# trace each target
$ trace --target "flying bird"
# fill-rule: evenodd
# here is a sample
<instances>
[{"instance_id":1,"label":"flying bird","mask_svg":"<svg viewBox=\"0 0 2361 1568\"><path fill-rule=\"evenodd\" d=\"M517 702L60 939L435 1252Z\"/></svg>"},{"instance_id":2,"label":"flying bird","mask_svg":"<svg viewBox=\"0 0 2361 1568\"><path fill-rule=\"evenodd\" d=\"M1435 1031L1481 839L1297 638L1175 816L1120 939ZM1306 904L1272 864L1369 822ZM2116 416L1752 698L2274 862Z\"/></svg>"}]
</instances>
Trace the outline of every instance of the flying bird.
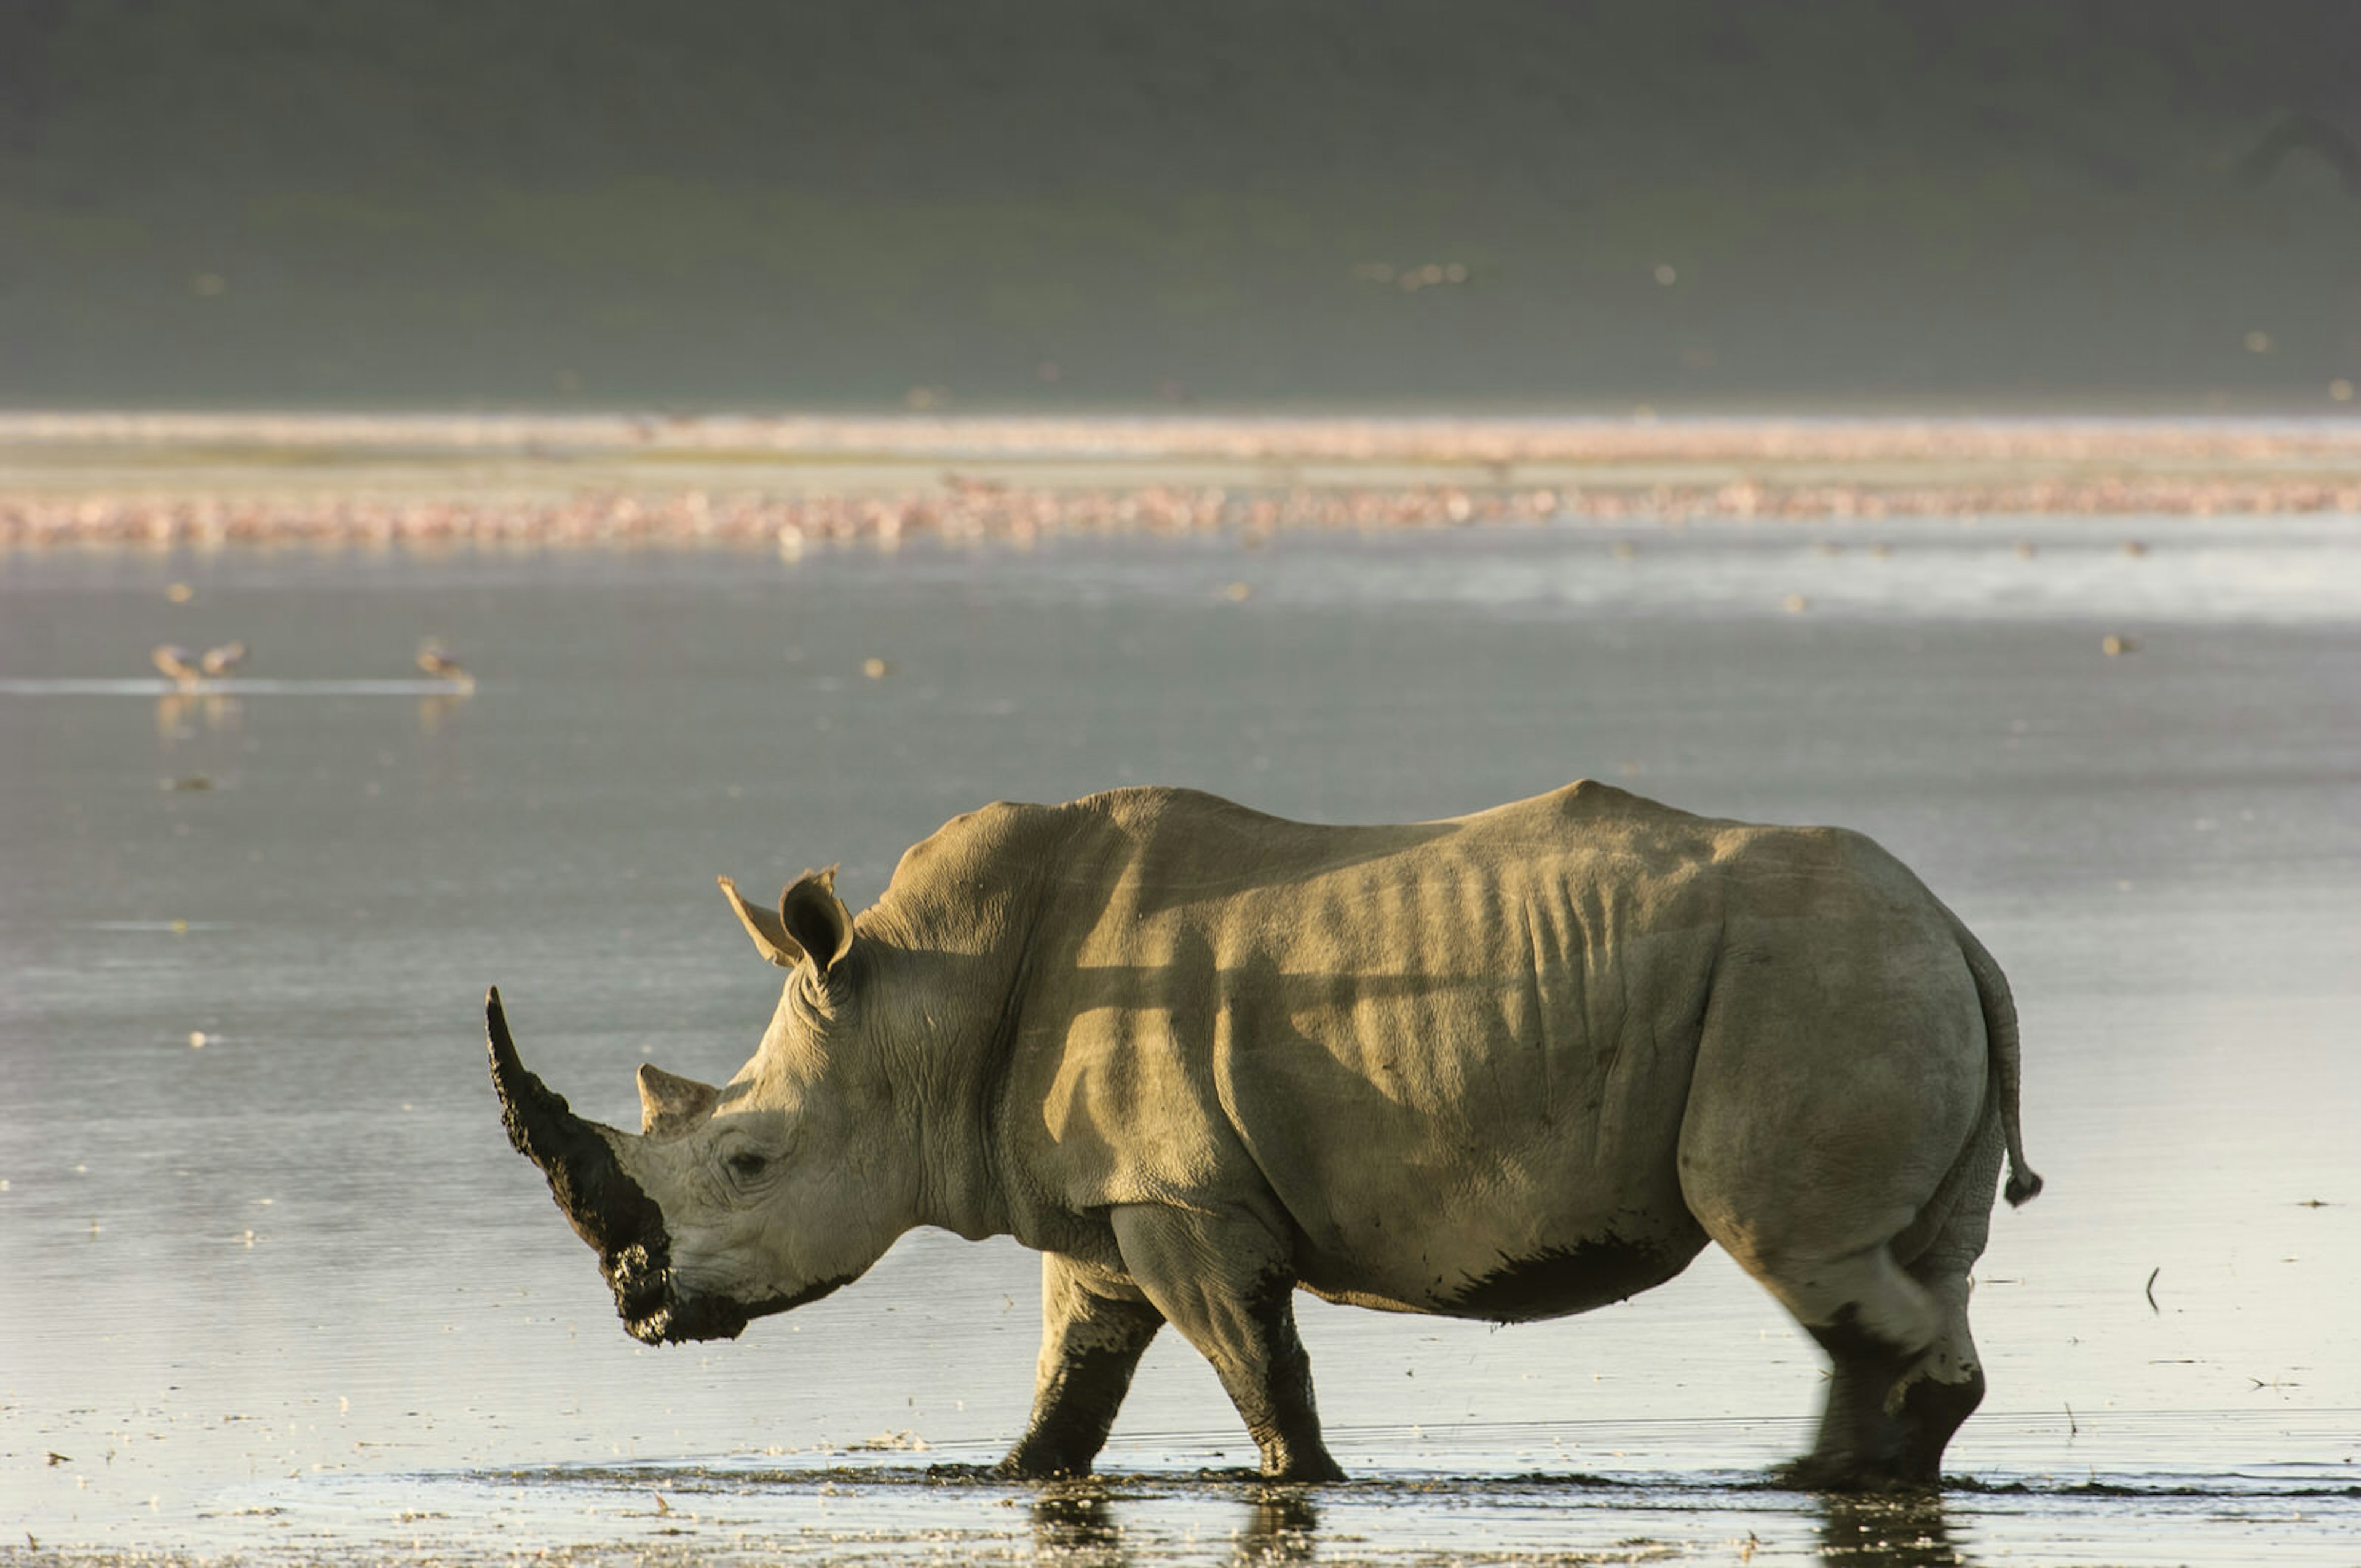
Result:
<instances>
[{"instance_id":1,"label":"flying bird","mask_svg":"<svg viewBox=\"0 0 2361 1568\"><path fill-rule=\"evenodd\" d=\"M196 656L187 648L174 644L161 644L151 651L151 661L157 669L181 685L192 686L201 683L205 674Z\"/></svg>"}]
</instances>

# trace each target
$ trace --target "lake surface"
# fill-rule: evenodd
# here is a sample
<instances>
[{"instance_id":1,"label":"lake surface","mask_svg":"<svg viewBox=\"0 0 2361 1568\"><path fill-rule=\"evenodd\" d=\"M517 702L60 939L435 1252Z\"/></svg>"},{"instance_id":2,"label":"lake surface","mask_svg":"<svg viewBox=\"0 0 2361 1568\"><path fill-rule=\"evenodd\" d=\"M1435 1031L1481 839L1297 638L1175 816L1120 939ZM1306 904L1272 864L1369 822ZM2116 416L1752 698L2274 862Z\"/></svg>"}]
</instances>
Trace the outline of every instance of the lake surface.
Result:
<instances>
[{"instance_id":1,"label":"lake surface","mask_svg":"<svg viewBox=\"0 0 2361 1568\"><path fill-rule=\"evenodd\" d=\"M2262 518L1493 531L809 554L26 553L0 559L0 1562L147 1551L423 1563L562 1549L574 1561L1688 1562L2356 1563L2361 1552L2361 523ZM831 861L858 908L912 840L990 798L1057 800L1129 782L1184 783L1311 820L1454 816L1590 775L1709 814L1861 828L1917 868L2009 970L2024 1020L2026 1137L2049 1191L1995 1222L1974 1305L1992 1394L1952 1446L1940 1504L1836 1503L1766 1486L1762 1468L1804 1444L1821 1389L1817 1349L1716 1251L1659 1291L1583 1318L1506 1330L1301 1304L1344 1487L1268 1488L1219 1475L1253 1455L1210 1371L1170 1334L1150 1353L1093 1486L1019 1488L974 1479L1024 1422L1037 1337L1037 1263L1016 1246L914 1234L858 1286L727 1343L649 1351L623 1335L591 1260L503 1138L482 1063L480 994L499 982L526 1058L586 1113L633 1125L638 1062L719 1080L752 1050L778 991L712 886L718 872L761 889ZM226 696L167 693L147 650L236 639L255 653ZM478 676L464 696L420 684L411 657L434 634Z\"/></svg>"}]
</instances>

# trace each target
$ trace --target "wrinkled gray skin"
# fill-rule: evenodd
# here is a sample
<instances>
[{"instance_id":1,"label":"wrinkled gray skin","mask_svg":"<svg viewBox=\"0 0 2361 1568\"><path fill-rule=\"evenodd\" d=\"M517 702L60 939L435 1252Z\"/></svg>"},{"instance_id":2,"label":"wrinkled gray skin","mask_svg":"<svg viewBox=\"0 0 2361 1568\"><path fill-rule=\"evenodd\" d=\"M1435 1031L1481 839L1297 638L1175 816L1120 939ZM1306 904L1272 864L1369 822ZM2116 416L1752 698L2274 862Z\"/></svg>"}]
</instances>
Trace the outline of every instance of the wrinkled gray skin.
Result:
<instances>
[{"instance_id":1,"label":"wrinkled gray skin","mask_svg":"<svg viewBox=\"0 0 2361 1568\"><path fill-rule=\"evenodd\" d=\"M1945 1443L1984 1390L1965 1309L2004 1155L2012 1202L2038 1190L2017 1135L2017 1035L2006 982L1982 947L1906 869L1859 834L1706 820L1590 782L1462 819L1378 828L1307 827L1185 790L1123 790L1060 806L996 805L957 819L906 854L880 903L853 918L824 873L806 873L771 912L725 892L763 954L792 972L754 1058L719 1089L642 1067L639 1135L585 1123L519 1064L493 995L492 1058L511 1133L600 1257L630 1332L650 1343L721 1336L852 1281L913 1226L1016 1239L1044 1253L1044 1332L1033 1421L1002 1467L1022 1477L1086 1473L1104 1441L1142 1351L1168 1321L1212 1362L1276 1478L1334 1478L1290 1305L1294 1288L1371 1308L1508 1321L1576 1313L1650 1288L1718 1241L1820 1342L1834 1366L1820 1436L1792 1478L1828 1488L1933 1486Z\"/></svg>"}]
</instances>

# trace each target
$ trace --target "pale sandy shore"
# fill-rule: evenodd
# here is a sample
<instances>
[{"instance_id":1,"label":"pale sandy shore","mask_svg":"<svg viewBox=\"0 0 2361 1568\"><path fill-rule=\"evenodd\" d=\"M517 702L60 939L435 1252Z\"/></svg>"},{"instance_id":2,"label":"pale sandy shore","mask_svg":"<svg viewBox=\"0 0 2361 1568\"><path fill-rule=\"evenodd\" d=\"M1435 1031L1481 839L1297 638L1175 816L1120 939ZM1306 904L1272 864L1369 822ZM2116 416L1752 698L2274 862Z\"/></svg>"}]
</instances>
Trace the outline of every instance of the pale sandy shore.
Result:
<instances>
[{"instance_id":1,"label":"pale sandy shore","mask_svg":"<svg viewBox=\"0 0 2361 1568\"><path fill-rule=\"evenodd\" d=\"M750 544L792 551L830 542L1031 541L1047 535L1443 527L1498 521L1873 519L1885 516L2361 514L2361 419L1037 417L0 412L0 546L232 544Z\"/></svg>"}]
</instances>

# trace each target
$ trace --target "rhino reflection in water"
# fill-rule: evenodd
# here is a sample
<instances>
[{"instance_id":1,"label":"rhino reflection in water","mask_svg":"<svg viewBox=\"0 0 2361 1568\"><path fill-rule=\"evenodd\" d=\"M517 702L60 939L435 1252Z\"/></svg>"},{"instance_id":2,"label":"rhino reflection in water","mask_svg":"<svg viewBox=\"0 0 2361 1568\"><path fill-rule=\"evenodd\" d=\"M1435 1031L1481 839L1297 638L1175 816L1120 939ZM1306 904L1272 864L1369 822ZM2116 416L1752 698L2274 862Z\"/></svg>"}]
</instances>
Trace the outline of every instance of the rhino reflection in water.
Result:
<instances>
[{"instance_id":1,"label":"rhino reflection in water","mask_svg":"<svg viewBox=\"0 0 2361 1568\"><path fill-rule=\"evenodd\" d=\"M1290 1304L1294 1288L1365 1307L1503 1321L1578 1313L1663 1283L1717 1241L1817 1339L1834 1364L1820 1434L1794 1479L1829 1487L1933 1485L1945 1445L1985 1388L1965 1310L2004 1154L2013 1203L2038 1190L2017 1132L2018 1034L2005 981L1978 941L1903 865L1857 833L1708 820L1590 782L1453 821L1361 828L1303 826L1186 790L1124 789L1060 806L995 805L956 819L905 854L882 900L852 917L825 872L804 874L769 911L721 886L762 953L792 974L754 1058L719 1089L643 1066L637 1135L579 1120L517 1059L495 992L488 1003L493 1070L509 1131L599 1258L630 1332L649 1343L722 1336L851 1282L914 1226L1016 1239L1044 1253L1043 1338L1033 1419L1002 1468L1022 1477L1087 1472L1149 1341L1169 1321L1213 1365L1275 1478L1334 1478Z\"/></svg>"}]
</instances>

